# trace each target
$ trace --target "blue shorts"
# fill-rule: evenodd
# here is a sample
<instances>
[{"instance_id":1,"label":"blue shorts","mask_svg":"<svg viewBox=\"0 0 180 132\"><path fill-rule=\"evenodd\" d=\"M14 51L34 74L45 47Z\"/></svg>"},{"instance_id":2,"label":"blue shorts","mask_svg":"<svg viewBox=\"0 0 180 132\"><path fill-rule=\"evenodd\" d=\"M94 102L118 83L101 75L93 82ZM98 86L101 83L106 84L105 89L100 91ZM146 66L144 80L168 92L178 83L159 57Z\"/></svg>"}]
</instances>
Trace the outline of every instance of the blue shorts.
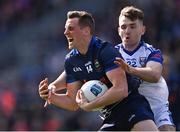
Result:
<instances>
[{"instance_id":1,"label":"blue shorts","mask_svg":"<svg viewBox=\"0 0 180 132\"><path fill-rule=\"evenodd\" d=\"M145 97L139 94L137 90L135 90L126 98L115 106L110 112L107 113L110 113L106 116L102 126L100 129L100 131L130 131L136 123L140 122L141 121L151 119L149 120L154 120L154 116L149 104Z\"/></svg>"}]
</instances>

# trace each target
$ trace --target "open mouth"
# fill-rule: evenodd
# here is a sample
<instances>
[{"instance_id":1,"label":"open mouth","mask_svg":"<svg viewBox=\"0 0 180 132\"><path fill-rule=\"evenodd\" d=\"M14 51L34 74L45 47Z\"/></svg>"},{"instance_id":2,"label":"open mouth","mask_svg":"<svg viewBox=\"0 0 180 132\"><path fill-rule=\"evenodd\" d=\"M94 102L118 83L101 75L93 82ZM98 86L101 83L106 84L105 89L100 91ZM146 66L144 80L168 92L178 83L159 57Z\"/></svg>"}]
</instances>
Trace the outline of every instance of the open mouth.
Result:
<instances>
[{"instance_id":1,"label":"open mouth","mask_svg":"<svg viewBox=\"0 0 180 132\"><path fill-rule=\"evenodd\" d=\"M73 41L73 38L68 38L68 41L71 42Z\"/></svg>"},{"instance_id":2,"label":"open mouth","mask_svg":"<svg viewBox=\"0 0 180 132\"><path fill-rule=\"evenodd\" d=\"M130 39L130 37L126 37L126 40Z\"/></svg>"}]
</instances>

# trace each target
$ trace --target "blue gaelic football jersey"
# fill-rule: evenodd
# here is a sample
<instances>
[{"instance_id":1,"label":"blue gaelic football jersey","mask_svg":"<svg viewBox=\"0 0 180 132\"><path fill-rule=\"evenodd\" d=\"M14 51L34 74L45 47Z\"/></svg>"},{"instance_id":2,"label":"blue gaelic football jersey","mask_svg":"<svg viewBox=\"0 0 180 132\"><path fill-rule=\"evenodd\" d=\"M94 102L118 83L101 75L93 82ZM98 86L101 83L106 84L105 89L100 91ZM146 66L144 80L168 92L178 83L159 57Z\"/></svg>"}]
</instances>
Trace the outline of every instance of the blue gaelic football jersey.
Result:
<instances>
[{"instance_id":1,"label":"blue gaelic football jersey","mask_svg":"<svg viewBox=\"0 0 180 132\"><path fill-rule=\"evenodd\" d=\"M84 55L83 55L76 49L71 50L70 53L66 55L65 64L65 69L67 76L67 83L70 83L76 81L81 81L85 82L91 80L100 80L105 83L108 87L111 87L112 85L111 83L106 76L106 72L107 72L118 67L114 62L115 58L117 57L121 57L120 53L113 47L113 45L107 42L102 41L99 39L95 37L92 37L87 53Z\"/></svg>"}]
</instances>

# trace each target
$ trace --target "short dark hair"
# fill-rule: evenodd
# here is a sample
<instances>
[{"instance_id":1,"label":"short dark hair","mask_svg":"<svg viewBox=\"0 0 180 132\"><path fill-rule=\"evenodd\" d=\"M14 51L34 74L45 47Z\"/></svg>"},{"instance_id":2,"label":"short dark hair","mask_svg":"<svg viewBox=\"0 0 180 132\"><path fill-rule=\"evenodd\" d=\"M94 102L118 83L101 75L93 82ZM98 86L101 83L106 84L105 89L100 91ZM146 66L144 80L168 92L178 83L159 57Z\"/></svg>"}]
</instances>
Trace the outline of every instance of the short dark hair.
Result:
<instances>
[{"instance_id":1,"label":"short dark hair","mask_svg":"<svg viewBox=\"0 0 180 132\"><path fill-rule=\"evenodd\" d=\"M94 19L91 14L85 11L70 11L67 13L67 17L68 19L73 18L79 18L79 23L80 27L83 27L81 28L88 26L90 29L90 33L93 34L94 34L95 30L95 24Z\"/></svg>"},{"instance_id":2,"label":"short dark hair","mask_svg":"<svg viewBox=\"0 0 180 132\"><path fill-rule=\"evenodd\" d=\"M142 10L133 6L128 6L124 7L121 11L120 16L124 16L128 18L133 21L139 19L137 20L141 20L143 23L144 15L144 14Z\"/></svg>"}]
</instances>

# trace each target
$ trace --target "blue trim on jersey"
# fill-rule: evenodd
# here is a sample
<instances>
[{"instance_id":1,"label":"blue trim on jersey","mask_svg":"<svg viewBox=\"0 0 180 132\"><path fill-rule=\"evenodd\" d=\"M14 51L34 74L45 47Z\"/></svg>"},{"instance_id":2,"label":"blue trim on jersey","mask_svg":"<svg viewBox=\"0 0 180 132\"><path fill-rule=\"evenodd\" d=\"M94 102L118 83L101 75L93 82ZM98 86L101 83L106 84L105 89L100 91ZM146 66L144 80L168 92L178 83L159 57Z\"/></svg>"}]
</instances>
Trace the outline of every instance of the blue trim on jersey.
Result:
<instances>
[{"instance_id":1,"label":"blue trim on jersey","mask_svg":"<svg viewBox=\"0 0 180 132\"><path fill-rule=\"evenodd\" d=\"M125 53L126 53L131 56L142 46L144 42L142 41L141 40L139 44L133 51L129 51L124 48L123 43L121 46Z\"/></svg>"},{"instance_id":2,"label":"blue trim on jersey","mask_svg":"<svg viewBox=\"0 0 180 132\"><path fill-rule=\"evenodd\" d=\"M72 83L78 80L73 79L70 79L65 81L67 82L65 83Z\"/></svg>"},{"instance_id":3,"label":"blue trim on jersey","mask_svg":"<svg viewBox=\"0 0 180 132\"><path fill-rule=\"evenodd\" d=\"M115 65L111 67L106 69L105 72L106 72L110 71L119 67L118 65Z\"/></svg>"},{"instance_id":4,"label":"blue trim on jersey","mask_svg":"<svg viewBox=\"0 0 180 132\"><path fill-rule=\"evenodd\" d=\"M146 62L151 61L153 61L158 62L163 65L162 61L158 59L157 59L153 58L155 59L150 59Z\"/></svg>"},{"instance_id":5,"label":"blue trim on jersey","mask_svg":"<svg viewBox=\"0 0 180 132\"><path fill-rule=\"evenodd\" d=\"M115 45L114 48L117 49L117 50L120 54L120 50L122 47L122 43Z\"/></svg>"},{"instance_id":6,"label":"blue trim on jersey","mask_svg":"<svg viewBox=\"0 0 180 132\"><path fill-rule=\"evenodd\" d=\"M151 45L147 43L144 42L143 45L147 51L148 50L151 52L157 51L157 49L156 49ZM149 46L149 47L148 48L148 46Z\"/></svg>"},{"instance_id":7,"label":"blue trim on jersey","mask_svg":"<svg viewBox=\"0 0 180 132\"><path fill-rule=\"evenodd\" d=\"M147 61L148 63L148 61L152 61L159 62L161 64L163 64L163 58L161 53L160 50L155 50L148 56Z\"/></svg>"},{"instance_id":8,"label":"blue trim on jersey","mask_svg":"<svg viewBox=\"0 0 180 132\"><path fill-rule=\"evenodd\" d=\"M119 51L119 50L121 47L121 43L116 45L115 44L115 48Z\"/></svg>"}]
</instances>

